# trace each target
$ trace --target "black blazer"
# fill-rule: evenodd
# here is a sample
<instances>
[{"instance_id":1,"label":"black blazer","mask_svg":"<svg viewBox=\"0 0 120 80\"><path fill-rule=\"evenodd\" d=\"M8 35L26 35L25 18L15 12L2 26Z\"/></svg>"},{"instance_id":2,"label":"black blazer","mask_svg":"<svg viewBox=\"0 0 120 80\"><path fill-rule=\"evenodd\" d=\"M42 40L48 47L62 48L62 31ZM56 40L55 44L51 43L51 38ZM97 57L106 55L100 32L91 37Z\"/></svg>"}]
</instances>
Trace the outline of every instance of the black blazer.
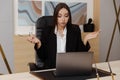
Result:
<instances>
[{"instance_id":1,"label":"black blazer","mask_svg":"<svg viewBox=\"0 0 120 80\"><path fill-rule=\"evenodd\" d=\"M44 27L42 31L41 40L42 45L41 46L38 50L35 44L35 48L36 52L39 57L44 63L44 68L55 68L56 61L57 45L57 41L56 34L54 32L55 27L51 26L46 26L48 27ZM85 46L81 38L81 33L80 29L78 25L74 25L72 24L71 26L67 26L67 30L66 41L66 52L77 52L88 51L90 48L90 46L88 42L87 43Z\"/></svg>"}]
</instances>

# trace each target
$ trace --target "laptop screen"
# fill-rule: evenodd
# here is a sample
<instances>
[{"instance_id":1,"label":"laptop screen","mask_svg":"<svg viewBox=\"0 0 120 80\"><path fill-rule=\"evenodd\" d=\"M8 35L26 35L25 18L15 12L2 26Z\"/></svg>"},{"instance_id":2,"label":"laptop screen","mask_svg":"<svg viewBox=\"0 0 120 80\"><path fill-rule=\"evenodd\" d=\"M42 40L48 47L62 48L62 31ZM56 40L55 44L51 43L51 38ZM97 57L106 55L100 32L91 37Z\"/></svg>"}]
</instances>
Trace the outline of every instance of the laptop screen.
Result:
<instances>
[{"instance_id":1,"label":"laptop screen","mask_svg":"<svg viewBox=\"0 0 120 80\"><path fill-rule=\"evenodd\" d=\"M82 75L89 75L92 71L93 56L93 52L68 52L66 53L58 53L56 56L56 70L54 74L56 75L54 76L67 76Z\"/></svg>"}]
</instances>

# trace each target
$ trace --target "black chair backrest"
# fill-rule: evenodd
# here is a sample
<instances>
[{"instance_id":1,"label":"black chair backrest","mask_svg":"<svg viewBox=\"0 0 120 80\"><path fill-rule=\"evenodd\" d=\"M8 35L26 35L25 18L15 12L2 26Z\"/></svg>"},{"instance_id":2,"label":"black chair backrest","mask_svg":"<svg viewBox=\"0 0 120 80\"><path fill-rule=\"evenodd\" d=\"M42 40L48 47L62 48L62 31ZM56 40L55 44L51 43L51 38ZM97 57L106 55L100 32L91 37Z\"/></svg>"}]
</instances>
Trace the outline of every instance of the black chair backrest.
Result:
<instances>
[{"instance_id":1,"label":"black chair backrest","mask_svg":"<svg viewBox=\"0 0 120 80\"><path fill-rule=\"evenodd\" d=\"M38 19L36 22L36 26L35 24L36 28L36 38L37 36L40 40L41 39L42 29L46 27L47 26L52 26L54 22L53 20L53 16L43 16L39 18ZM37 67L43 67L44 66L44 62L42 62L40 58L36 55L35 60L36 58L36 63Z\"/></svg>"},{"instance_id":2,"label":"black chair backrest","mask_svg":"<svg viewBox=\"0 0 120 80\"><path fill-rule=\"evenodd\" d=\"M36 23L36 35L40 40L41 36L41 33L43 28L47 26L52 26L54 22L53 17L54 16L43 16L39 18Z\"/></svg>"}]
</instances>

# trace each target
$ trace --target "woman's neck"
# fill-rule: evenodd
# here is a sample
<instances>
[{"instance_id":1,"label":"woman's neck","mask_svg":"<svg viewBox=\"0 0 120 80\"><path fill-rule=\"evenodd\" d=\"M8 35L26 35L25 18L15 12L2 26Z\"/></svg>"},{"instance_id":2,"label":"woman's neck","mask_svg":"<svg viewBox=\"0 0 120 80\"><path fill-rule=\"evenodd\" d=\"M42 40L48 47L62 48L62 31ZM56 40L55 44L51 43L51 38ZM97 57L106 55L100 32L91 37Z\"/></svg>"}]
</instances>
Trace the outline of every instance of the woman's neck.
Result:
<instances>
[{"instance_id":1,"label":"woman's neck","mask_svg":"<svg viewBox=\"0 0 120 80\"><path fill-rule=\"evenodd\" d=\"M63 31L65 27L58 26L57 29L59 31Z\"/></svg>"},{"instance_id":2,"label":"woman's neck","mask_svg":"<svg viewBox=\"0 0 120 80\"><path fill-rule=\"evenodd\" d=\"M57 26L57 31L60 35L64 35L63 34L65 27Z\"/></svg>"}]
</instances>

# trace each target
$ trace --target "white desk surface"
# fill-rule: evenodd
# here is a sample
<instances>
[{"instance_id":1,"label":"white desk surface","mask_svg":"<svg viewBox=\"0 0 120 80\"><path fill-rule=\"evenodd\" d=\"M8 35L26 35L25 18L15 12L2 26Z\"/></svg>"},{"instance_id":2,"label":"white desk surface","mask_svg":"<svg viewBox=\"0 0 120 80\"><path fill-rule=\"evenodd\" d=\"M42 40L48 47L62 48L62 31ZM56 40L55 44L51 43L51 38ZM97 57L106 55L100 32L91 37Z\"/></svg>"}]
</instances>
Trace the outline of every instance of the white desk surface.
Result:
<instances>
[{"instance_id":1,"label":"white desk surface","mask_svg":"<svg viewBox=\"0 0 120 80\"><path fill-rule=\"evenodd\" d=\"M41 79L40 79L34 76L28 72L24 72L22 73L18 73L10 74L0 75L0 80L43 80ZM112 61L111 60L110 65L112 69L113 73L117 74L114 76L115 80L120 80L120 60L115 60L117 61ZM104 63L98 63L97 66L99 69L103 69L104 70L109 71L108 65L105 61ZM106 76L108 77L101 77L100 80L112 80L112 77L110 76ZM92 78L94 79L86 79L89 80L97 80L97 78ZM93 64L93 66L94 66L94 65Z\"/></svg>"}]
</instances>

